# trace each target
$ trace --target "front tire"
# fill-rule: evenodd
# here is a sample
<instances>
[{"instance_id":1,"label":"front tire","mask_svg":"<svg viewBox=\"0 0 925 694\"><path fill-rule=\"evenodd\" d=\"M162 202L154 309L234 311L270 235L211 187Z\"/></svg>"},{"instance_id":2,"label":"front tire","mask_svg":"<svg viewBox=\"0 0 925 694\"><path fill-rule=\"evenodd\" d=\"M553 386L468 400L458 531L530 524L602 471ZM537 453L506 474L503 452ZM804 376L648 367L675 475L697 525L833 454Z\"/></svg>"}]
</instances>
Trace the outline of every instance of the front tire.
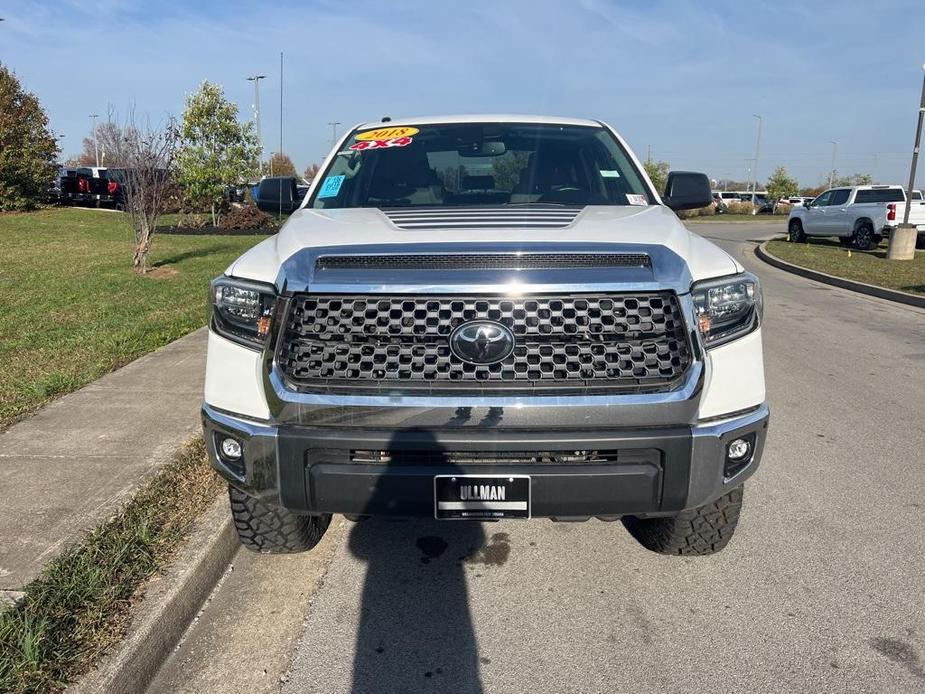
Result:
<instances>
[{"instance_id":1,"label":"front tire","mask_svg":"<svg viewBox=\"0 0 925 694\"><path fill-rule=\"evenodd\" d=\"M794 219L789 222L788 229L788 237L790 242L797 243L806 243L807 239L800 220L798 219Z\"/></svg>"},{"instance_id":2,"label":"front tire","mask_svg":"<svg viewBox=\"0 0 925 694\"><path fill-rule=\"evenodd\" d=\"M308 551L317 545L326 531L331 519L331 514L313 516L296 514L282 507L264 502L248 495L229 485L229 494L232 517L240 542L250 550L263 553L284 554Z\"/></svg>"},{"instance_id":3,"label":"front tire","mask_svg":"<svg viewBox=\"0 0 925 694\"><path fill-rule=\"evenodd\" d=\"M732 538L739 519L743 498L743 487L739 486L713 502L684 511L673 517L649 518L624 517L623 523L632 536L646 549L660 554L698 556L710 555L723 549Z\"/></svg>"}]
</instances>

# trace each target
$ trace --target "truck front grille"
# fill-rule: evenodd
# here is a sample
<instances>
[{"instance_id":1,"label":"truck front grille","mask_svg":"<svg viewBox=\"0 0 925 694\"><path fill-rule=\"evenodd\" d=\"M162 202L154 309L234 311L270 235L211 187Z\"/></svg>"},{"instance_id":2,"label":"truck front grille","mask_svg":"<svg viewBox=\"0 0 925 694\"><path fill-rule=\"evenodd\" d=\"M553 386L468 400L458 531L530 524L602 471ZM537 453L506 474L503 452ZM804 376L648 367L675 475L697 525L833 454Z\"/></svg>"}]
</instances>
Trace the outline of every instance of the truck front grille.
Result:
<instances>
[{"instance_id":1,"label":"truck front grille","mask_svg":"<svg viewBox=\"0 0 925 694\"><path fill-rule=\"evenodd\" d=\"M639 294L601 294L523 297L465 296L298 295L291 300L278 347L277 363L291 386L306 392L388 392L459 393L463 391L535 394L570 392L656 392L673 389L691 363L691 353L677 296L670 292ZM475 364L461 360L450 348L450 334L465 322L482 319L502 324L514 334L515 350L499 363Z\"/></svg>"}]
</instances>

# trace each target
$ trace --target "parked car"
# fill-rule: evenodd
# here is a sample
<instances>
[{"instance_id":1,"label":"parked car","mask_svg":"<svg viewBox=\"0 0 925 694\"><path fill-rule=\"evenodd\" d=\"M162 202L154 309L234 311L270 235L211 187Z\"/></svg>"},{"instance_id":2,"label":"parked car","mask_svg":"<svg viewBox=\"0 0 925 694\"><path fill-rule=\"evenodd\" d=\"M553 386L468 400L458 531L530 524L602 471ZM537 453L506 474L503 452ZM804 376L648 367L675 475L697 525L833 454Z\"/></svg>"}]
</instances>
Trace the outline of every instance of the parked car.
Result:
<instances>
[{"instance_id":1,"label":"parked car","mask_svg":"<svg viewBox=\"0 0 925 694\"><path fill-rule=\"evenodd\" d=\"M833 188L823 192L808 206L792 208L788 222L788 238L794 242L805 242L808 237L838 237L843 245L853 245L862 250L868 250L876 246L902 222L906 204L905 190L900 186L876 185ZM910 222L918 228L920 242L925 236L925 203L912 201L910 211Z\"/></svg>"},{"instance_id":2,"label":"parked car","mask_svg":"<svg viewBox=\"0 0 925 694\"><path fill-rule=\"evenodd\" d=\"M247 185L243 184L233 184L225 187L224 193L224 197L228 202L241 204L246 202L247 189Z\"/></svg>"},{"instance_id":3,"label":"parked car","mask_svg":"<svg viewBox=\"0 0 925 694\"><path fill-rule=\"evenodd\" d=\"M735 202L739 202L739 196L737 192L729 191L714 191L712 193L717 213L723 214L727 211L729 203Z\"/></svg>"},{"instance_id":4,"label":"parked car","mask_svg":"<svg viewBox=\"0 0 925 694\"><path fill-rule=\"evenodd\" d=\"M124 209L125 204L124 189L124 183L127 169L122 168L108 168L105 173L106 183L106 193L101 196L100 202L120 210Z\"/></svg>"},{"instance_id":5,"label":"parked car","mask_svg":"<svg viewBox=\"0 0 925 694\"><path fill-rule=\"evenodd\" d=\"M709 205L710 183L704 174L672 171L660 196L622 139L605 123L580 119L458 116L359 125L332 154L305 202L274 237L251 248L214 281L202 417L210 461L229 484L231 511L242 544L261 553L311 550L325 532L333 514L472 520L543 517L555 520L618 519L645 548L671 555L713 554L727 544L737 525L745 480L758 468L768 425L761 343L762 301L758 280L727 252L684 227L674 212ZM457 175L477 167L508 171L509 175Z\"/></svg>"},{"instance_id":6,"label":"parked car","mask_svg":"<svg viewBox=\"0 0 925 694\"><path fill-rule=\"evenodd\" d=\"M81 169L88 177L88 184L90 196L88 203L94 206L98 207L111 204L112 202L109 192L109 179L106 174L107 167L81 167Z\"/></svg>"},{"instance_id":7,"label":"parked car","mask_svg":"<svg viewBox=\"0 0 925 694\"><path fill-rule=\"evenodd\" d=\"M259 209L272 214L290 214L299 208L304 198L304 194L300 194L298 188L299 179L292 177L266 177L259 182L255 199L255 203Z\"/></svg>"},{"instance_id":8,"label":"parked car","mask_svg":"<svg viewBox=\"0 0 925 694\"><path fill-rule=\"evenodd\" d=\"M753 197L749 196L748 202L753 202L755 206L755 214L772 214L775 206L774 202L768 198L767 194L757 194Z\"/></svg>"},{"instance_id":9,"label":"parked car","mask_svg":"<svg viewBox=\"0 0 925 694\"><path fill-rule=\"evenodd\" d=\"M60 166L58 172L57 182L53 184L51 190L60 204L69 205L78 205L95 203L95 188L92 182L92 171L85 167L68 167Z\"/></svg>"}]
</instances>

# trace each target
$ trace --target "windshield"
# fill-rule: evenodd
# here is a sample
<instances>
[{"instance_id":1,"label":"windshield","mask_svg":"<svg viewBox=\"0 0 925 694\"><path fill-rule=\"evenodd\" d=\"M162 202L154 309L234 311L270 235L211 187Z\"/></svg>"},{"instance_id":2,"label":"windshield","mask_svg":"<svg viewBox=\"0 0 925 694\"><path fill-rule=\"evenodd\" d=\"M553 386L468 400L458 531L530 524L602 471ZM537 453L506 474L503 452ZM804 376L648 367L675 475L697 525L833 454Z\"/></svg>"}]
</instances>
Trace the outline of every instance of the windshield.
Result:
<instances>
[{"instance_id":1,"label":"windshield","mask_svg":"<svg viewBox=\"0 0 925 694\"><path fill-rule=\"evenodd\" d=\"M471 206L533 204L587 205L647 205L655 202L628 155L613 135L603 127L504 123L468 123L409 127L389 126L356 132L346 141L313 194L313 208Z\"/></svg>"}]
</instances>

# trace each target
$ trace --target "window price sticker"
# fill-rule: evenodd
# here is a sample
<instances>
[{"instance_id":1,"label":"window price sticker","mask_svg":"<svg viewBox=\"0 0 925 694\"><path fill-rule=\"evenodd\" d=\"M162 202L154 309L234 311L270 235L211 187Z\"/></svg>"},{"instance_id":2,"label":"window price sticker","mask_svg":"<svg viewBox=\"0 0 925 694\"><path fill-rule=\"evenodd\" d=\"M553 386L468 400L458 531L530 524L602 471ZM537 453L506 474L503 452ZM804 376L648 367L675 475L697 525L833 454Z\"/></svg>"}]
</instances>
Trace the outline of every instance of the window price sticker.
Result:
<instances>
[{"instance_id":1,"label":"window price sticker","mask_svg":"<svg viewBox=\"0 0 925 694\"><path fill-rule=\"evenodd\" d=\"M336 176L329 176L323 182L318 194L318 198L328 198L337 196L345 179L346 175L338 175Z\"/></svg>"}]
</instances>

